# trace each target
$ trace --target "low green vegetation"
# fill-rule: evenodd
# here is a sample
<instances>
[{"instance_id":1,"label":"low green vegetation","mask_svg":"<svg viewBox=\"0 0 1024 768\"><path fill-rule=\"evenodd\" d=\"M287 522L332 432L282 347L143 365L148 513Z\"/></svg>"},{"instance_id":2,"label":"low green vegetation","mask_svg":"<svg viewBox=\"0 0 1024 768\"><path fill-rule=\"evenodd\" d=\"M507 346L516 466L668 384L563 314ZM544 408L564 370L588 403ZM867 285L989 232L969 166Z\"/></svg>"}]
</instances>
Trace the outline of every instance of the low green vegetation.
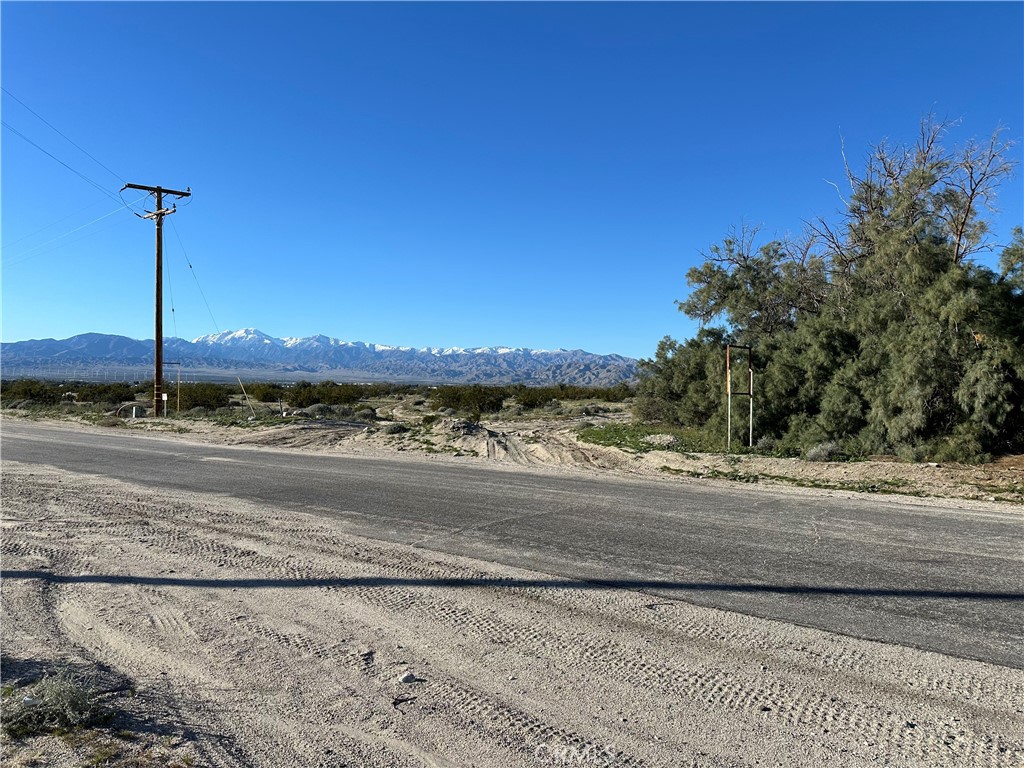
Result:
<instances>
[{"instance_id":1,"label":"low green vegetation","mask_svg":"<svg viewBox=\"0 0 1024 768\"><path fill-rule=\"evenodd\" d=\"M913 484L909 481L897 478L890 478L871 481L830 481L804 478L762 472L754 473L737 470L724 471L716 469L694 470L675 468L664 465L659 468L664 473L703 479L722 479L734 482L755 483L765 480L801 487L849 491L864 493L895 494L915 496L924 496L925 494L913 488Z\"/></svg>"},{"instance_id":2,"label":"low green vegetation","mask_svg":"<svg viewBox=\"0 0 1024 768\"><path fill-rule=\"evenodd\" d=\"M479 420L481 414L492 414L500 411L508 394L507 388L501 387L489 387L481 385L455 385L439 387L430 395L430 404L435 410L448 409L458 412L475 415L475 419Z\"/></svg>"},{"instance_id":3,"label":"low green vegetation","mask_svg":"<svg viewBox=\"0 0 1024 768\"><path fill-rule=\"evenodd\" d=\"M11 738L24 738L49 733L70 731L79 728L95 725L108 719L109 714L101 702L99 694L91 682L68 670L58 670L45 675L35 683L21 690L5 687L3 693L3 732Z\"/></svg>"},{"instance_id":4,"label":"low green vegetation","mask_svg":"<svg viewBox=\"0 0 1024 768\"><path fill-rule=\"evenodd\" d=\"M493 414L513 405L519 410L533 410L555 406L565 402L589 401L611 403L621 403L630 399L633 394L631 387L624 383L611 387L586 387L562 384L551 386L529 387L521 384L505 386L453 385L438 387L430 393L430 404L436 410L447 409L466 414Z\"/></svg>"},{"instance_id":5,"label":"low green vegetation","mask_svg":"<svg viewBox=\"0 0 1024 768\"><path fill-rule=\"evenodd\" d=\"M187 768L196 763L185 740L179 736L164 734L150 721L143 724L130 713L137 693L129 681L110 689L101 688L91 676L79 670L61 666L52 666L37 679L5 684L0 691L0 706L3 712L3 737L8 741L4 750L12 765L50 764L44 757L50 744L59 741L61 752L74 754L74 764L86 766L109 766L113 768Z\"/></svg>"},{"instance_id":6,"label":"low green vegetation","mask_svg":"<svg viewBox=\"0 0 1024 768\"><path fill-rule=\"evenodd\" d=\"M181 384L164 382L163 389L168 395L168 416L210 420L223 425L251 427L280 422L281 417L360 421L370 424L379 421L402 421L404 417L396 416L396 406L421 413L424 425L448 415L476 422L485 414L512 417L531 412L553 418L602 413L613 409L612 403L627 403L633 391L624 384L608 388L592 388L569 385L530 387L522 385L450 385L362 384L301 381L291 385L262 382L246 382L243 389L236 384L206 382ZM102 426L124 426L132 403L147 404L152 400L152 382L142 382L136 385L22 380L0 381L0 405L41 416L75 415Z\"/></svg>"},{"instance_id":7,"label":"low green vegetation","mask_svg":"<svg viewBox=\"0 0 1024 768\"><path fill-rule=\"evenodd\" d=\"M724 450L724 438L710 436L702 430L678 426L635 423L614 423L600 426L590 425L583 426L577 433L581 440L589 443L617 448L635 453L644 453L656 450L668 450L681 453L700 452L714 452Z\"/></svg>"},{"instance_id":8,"label":"low green vegetation","mask_svg":"<svg viewBox=\"0 0 1024 768\"><path fill-rule=\"evenodd\" d=\"M264 387L271 387L275 385L251 385L254 391L247 390L252 398L263 401L284 400L293 408L306 408L316 404L335 405L354 404L370 399L394 396L416 391L416 387L405 385L381 384L339 384L329 380L315 383L301 381L288 388L276 387L272 397L267 397L260 389Z\"/></svg>"}]
</instances>

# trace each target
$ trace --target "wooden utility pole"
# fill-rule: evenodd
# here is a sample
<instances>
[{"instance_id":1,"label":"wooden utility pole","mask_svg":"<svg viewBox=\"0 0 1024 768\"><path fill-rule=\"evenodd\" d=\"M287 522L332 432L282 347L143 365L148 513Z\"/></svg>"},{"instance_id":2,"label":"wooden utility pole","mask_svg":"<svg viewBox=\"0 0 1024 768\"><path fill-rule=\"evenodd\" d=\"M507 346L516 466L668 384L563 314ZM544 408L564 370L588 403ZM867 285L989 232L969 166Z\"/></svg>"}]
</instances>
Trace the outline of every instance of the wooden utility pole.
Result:
<instances>
[{"instance_id":1,"label":"wooden utility pole","mask_svg":"<svg viewBox=\"0 0 1024 768\"><path fill-rule=\"evenodd\" d=\"M133 184L125 184L121 191L132 189L150 192L155 195L155 210L144 215L138 214L141 218L154 219L156 227L156 264L155 309L154 390L153 414L157 416L160 405L163 373L162 324L162 231L163 217L175 212L176 205L169 209L163 209L163 195L170 195L180 199L191 196L190 187L183 191L167 189L157 186L149 186Z\"/></svg>"}]
</instances>

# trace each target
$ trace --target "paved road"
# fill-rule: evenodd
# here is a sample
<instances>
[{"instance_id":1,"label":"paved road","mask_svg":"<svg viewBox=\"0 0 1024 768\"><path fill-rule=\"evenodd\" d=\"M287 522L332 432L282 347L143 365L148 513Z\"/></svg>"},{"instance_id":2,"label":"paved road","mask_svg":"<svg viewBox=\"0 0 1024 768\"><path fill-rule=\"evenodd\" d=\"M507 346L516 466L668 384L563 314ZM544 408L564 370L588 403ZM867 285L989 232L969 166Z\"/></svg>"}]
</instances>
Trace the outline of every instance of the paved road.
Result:
<instances>
[{"instance_id":1,"label":"paved road","mask_svg":"<svg viewBox=\"0 0 1024 768\"><path fill-rule=\"evenodd\" d=\"M478 465L319 456L279 451L207 446L130 434L97 434L6 420L2 429L2 459L43 464L166 488L225 495L333 517L351 533L509 564L587 582L611 585L837 632L1024 668L1024 570L1021 566L1024 515L1019 511L985 512L900 504L886 498L855 500L789 494L758 488L702 488L691 484L492 470Z\"/></svg>"}]
</instances>

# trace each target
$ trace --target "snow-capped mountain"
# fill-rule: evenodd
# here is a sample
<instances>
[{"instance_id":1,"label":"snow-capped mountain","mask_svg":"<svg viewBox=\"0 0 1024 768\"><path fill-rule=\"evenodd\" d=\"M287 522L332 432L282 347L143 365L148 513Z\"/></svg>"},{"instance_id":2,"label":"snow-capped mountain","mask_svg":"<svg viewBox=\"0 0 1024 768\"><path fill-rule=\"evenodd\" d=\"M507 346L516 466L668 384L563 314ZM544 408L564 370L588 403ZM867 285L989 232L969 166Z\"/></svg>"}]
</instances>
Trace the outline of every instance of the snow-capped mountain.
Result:
<instances>
[{"instance_id":1,"label":"snow-capped mountain","mask_svg":"<svg viewBox=\"0 0 1024 768\"><path fill-rule=\"evenodd\" d=\"M193 340L193 344L219 345L226 346L244 346L275 345L279 346L284 343L282 339L277 339L252 328L248 328L235 331L227 331L199 337Z\"/></svg>"},{"instance_id":2,"label":"snow-capped mountain","mask_svg":"<svg viewBox=\"0 0 1024 768\"><path fill-rule=\"evenodd\" d=\"M636 377L636 360L617 355L598 355L579 350L535 350L499 346L475 348L411 348L342 340L322 335L300 338L276 338L251 328L202 336L191 341L174 338L165 338L164 360L180 362L183 369L220 375L283 380L310 379L411 381L431 383L453 382L608 385ZM63 340L31 340L0 345L3 377L52 375L54 370L75 369L92 376L106 369L121 367L139 368L142 376L148 378L144 366L153 362L152 342L99 334L86 334Z\"/></svg>"}]
</instances>

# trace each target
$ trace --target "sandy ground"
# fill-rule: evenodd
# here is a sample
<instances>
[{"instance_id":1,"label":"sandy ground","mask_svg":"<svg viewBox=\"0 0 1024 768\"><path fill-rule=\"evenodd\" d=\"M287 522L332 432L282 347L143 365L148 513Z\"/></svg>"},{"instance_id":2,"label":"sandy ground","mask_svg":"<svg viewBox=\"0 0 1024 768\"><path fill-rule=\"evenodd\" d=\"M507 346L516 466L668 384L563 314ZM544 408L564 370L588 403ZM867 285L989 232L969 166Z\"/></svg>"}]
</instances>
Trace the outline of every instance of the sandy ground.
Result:
<instances>
[{"instance_id":1,"label":"sandy ground","mask_svg":"<svg viewBox=\"0 0 1024 768\"><path fill-rule=\"evenodd\" d=\"M5 461L2 473L2 674L6 707L46 671L66 667L91 677L114 717L107 725L70 734L1 741L3 765L228 766L522 766L561 765L770 766L1024 766L1024 672L615 590L507 585L539 574L344 534L323 518L215 497L161 493L140 486ZM402 433L331 421L248 428L148 419L128 424L130 429L184 440L313 452L488 464L496 469L627 474L685 483L753 482L802 486L792 492L838 495L867 491L910 491L913 503L1019 509L1024 471L1019 457L983 467L915 465L884 461L833 464L651 450L640 454L578 442L575 421L528 419L473 424L449 418ZM594 424L624 416L587 417Z\"/></svg>"},{"instance_id":2,"label":"sandy ground","mask_svg":"<svg viewBox=\"0 0 1024 768\"><path fill-rule=\"evenodd\" d=\"M1024 672L615 590L507 585L538 574L343 534L323 518L215 497L155 492L140 486L6 461L2 472L3 552L3 682L10 697L45 669L61 665L92 672L116 717L108 727L83 734L2 742L4 765L421 766L658 765L671 766L1018 766L1024 764Z\"/></svg>"}]
</instances>

